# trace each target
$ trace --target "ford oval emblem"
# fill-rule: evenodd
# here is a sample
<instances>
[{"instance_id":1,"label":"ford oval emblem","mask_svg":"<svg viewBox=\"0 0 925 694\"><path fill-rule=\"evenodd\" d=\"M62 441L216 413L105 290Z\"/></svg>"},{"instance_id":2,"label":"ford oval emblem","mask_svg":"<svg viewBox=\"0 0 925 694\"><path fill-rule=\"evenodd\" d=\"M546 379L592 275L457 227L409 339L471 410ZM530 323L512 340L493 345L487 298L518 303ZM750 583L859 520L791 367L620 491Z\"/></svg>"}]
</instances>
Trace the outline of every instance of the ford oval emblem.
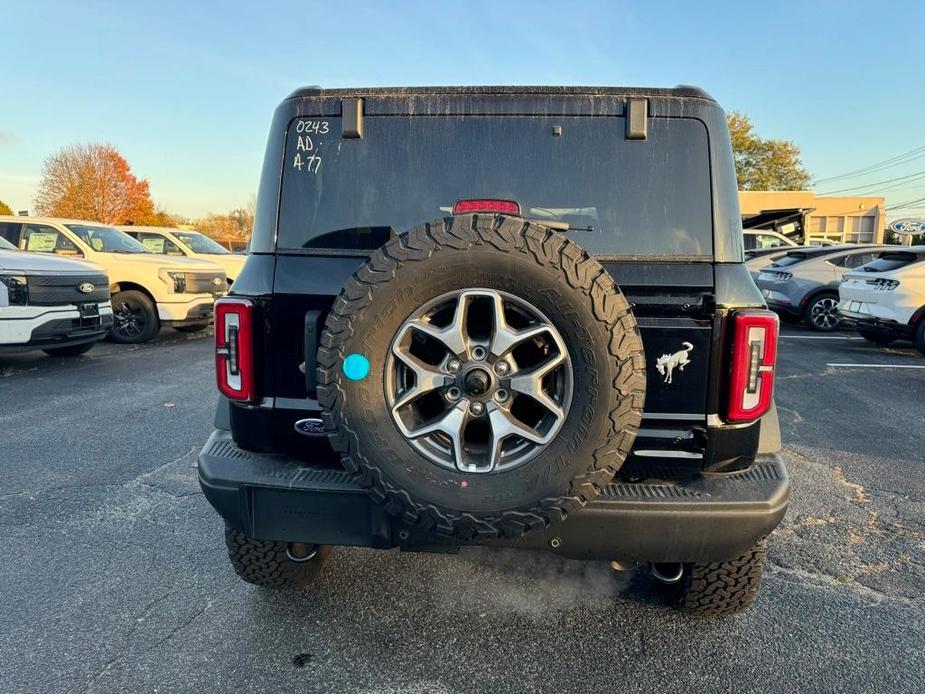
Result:
<instances>
[{"instance_id":1,"label":"ford oval emblem","mask_svg":"<svg viewBox=\"0 0 925 694\"><path fill-rule=\"evenodd\" d=\"M294 426L296 431L306 436L317 437L325 436L324 426L322 420L318 418L307 418L296 421Z\"/></svg>"},{"instance_id":2,"label":"ford oval emblem","mask_svg":"<svg viewBox=\"0 0 925 694\"><path fill-rule=\"evenodd\" d=\"M911 219L907 218L897 220L891 223L889 227L894 233L904 235L915 235L925 233L925 220L921 219Z\"/></svg>"},{"instance_id":3,"label":"ford oval emblem","mask_svg":"<svg viewBox=\"0 0 925 694\"><path fill-rule=\"evenodd\" d=\"M78 285L78 290L84 294L88 294L94 291L95 285L89 282L84 282Z\"/></svg>"}]
</instances>

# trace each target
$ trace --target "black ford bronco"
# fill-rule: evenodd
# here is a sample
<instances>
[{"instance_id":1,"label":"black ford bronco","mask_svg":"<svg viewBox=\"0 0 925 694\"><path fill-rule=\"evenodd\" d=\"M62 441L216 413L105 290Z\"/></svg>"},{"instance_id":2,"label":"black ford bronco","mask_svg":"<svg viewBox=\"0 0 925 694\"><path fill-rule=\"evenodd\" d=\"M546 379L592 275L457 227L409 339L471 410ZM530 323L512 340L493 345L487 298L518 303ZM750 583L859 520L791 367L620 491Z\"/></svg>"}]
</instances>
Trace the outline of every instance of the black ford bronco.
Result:
<instances>
[{"instance_id":1,"label":"black ford bronco","mask_svg":"<svg viewBox=\"0 0 925 694\"><path fill-rule=\"evenodd\" d=\"M450 552L468 544L544 549L570 558L613 561L615 568L644 567L671 590L680 606L706 613L737 612L752 603L761 577L766 539L785 513L789 492L772 395L778 327L745 267L734 167L724 113L709 95L696 88L651 89L534 87L296 90L275 111L261 178L250 254L229 295L216 303L216 372L221 397L214 431L198 458L203 493L225 521L227 546L234 569L246 581L271 587L299 587L315 578L332 545Z\"/></svg>"}]
</instances>

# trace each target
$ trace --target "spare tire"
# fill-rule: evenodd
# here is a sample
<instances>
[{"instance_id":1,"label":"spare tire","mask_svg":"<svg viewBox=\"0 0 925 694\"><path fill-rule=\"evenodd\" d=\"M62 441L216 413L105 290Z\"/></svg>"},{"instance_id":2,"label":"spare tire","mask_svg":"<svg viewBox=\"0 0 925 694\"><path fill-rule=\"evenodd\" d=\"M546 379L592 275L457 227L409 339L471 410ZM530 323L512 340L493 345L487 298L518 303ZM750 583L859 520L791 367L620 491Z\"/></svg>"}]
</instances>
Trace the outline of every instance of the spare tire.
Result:
<instances>
[{"instance_id":1,"label":"spare tire","mask_svg":"<svg viewBox=\"0 0 925 694\"><path fill-rule=\"evenodd\" d=\"M513 537L564 519L601 492L625 460L640 423L646 389L643 344L629 304L608 273L579 246L542 225L507 216L463 215L422 225L380 247L345 285L327 317L318 355L318 396L329 441L374 500L406 522L438 534L459 537Z\"/></svg>"}]
</instances>

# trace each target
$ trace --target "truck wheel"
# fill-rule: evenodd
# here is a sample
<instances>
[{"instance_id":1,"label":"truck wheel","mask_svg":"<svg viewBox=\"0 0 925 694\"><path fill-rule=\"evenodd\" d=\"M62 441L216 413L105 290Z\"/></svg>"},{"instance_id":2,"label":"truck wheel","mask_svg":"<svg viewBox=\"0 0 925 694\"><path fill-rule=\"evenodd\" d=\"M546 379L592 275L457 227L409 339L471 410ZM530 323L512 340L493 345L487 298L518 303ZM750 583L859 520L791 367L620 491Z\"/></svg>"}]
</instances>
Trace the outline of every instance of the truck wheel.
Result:
<instances>
[{"instance_id":1,"label":"truck wheel","mask_svg":"<svg viewBox=\"0 0 925 694\"><path fill-rule=\"evenodd\" d=\"M125 344L137 344L149 341L159 332L160 326L158 315L154 302L145 293L135 290L128 290L118 292L112 296L113 318L113 326L110 333L110 338L115 342Z\"/></svg>"},{"instance_id":2,"label":"truck wheel","mask_svg":"<svg viewBox=\"0 0 925 694\"><path fill-rule=\"evenodd\" d=\"M70 357L79 356L89 351L96 343L94 341L77 345L72 345L64 347L46 348L41 350L50 356L57 357Z\"/></svg>"},{"instance_id":3,"label":"truck wheel","mask_svg":"<svg viewBox=\"0 0 925 694\"><path fill-rule=\"evenodd\" d=\"M922 318L915 329L913 337L913 342L916 349L923 355L925 355L925 318Z\"/></svg>"},{"instance_id":4,"label":"truck wheel","mask_svg":"<svg viewBox=\"0 0 925 694\"><path fill-rule=\"evenodd\" d=\"M234 570L240 578L255 585L273 588L294 589L305 587L316 579L330 554L330 546L255 540L238 530L226 525L225 532L225 539L228 552Z\"/></svg>"},{"instance_id":5,"label":"truck wheel","mask_svg":"<svg viewBox=\"0 0 925 694\"><path fill-rule=\"evenodd\" d=\"M892 344L895 340L895 338L880 333L872 332L859 328L858 331L859 335L868 341L878 346L886 346Z\"/></svg>"},{"instance_id":6,"label":"truck wheel","mask_svg":"<svg viewBox=\"0 0 925 694\"><path fill-rule=\"evenodd\" d=\"M706 615L721 615L737 613L746 610L752 603L758 591L761 580L766 551L766 541L762 540L744 555L728 562L712 563L696 563L685 566L681 581L674 586L676 603L679 608Z\"/></svg>"},{"instance_id":7,"label":"truck wheel","mask_svg":"<svg viewBox=\"0 0 925 694\"><path fill-rule=\"evenodd\" d=\"M561 520L602 492L627 457L640 422L645 390L645 364L641 338L629 304L604 268L561 234L519 218L488 215L463 215L423 225L379 248L342 289L327 318L318 356L319 399L328 436L344 465L388 512L429 532L461 538L515 537Z\"/></svg>"},{"instance_id":8,"label":"truck wheel","mask_svg":"<svg viewBox=\"0 0 925 694\"><path fill-rule=\"evenodd\" d=\"M836 330L842 324L838 311L838 296L830 293L823 293L812 298L804 309L804 321L812 329L823 332L830 332Z\"/></svg>"}]
</instances>

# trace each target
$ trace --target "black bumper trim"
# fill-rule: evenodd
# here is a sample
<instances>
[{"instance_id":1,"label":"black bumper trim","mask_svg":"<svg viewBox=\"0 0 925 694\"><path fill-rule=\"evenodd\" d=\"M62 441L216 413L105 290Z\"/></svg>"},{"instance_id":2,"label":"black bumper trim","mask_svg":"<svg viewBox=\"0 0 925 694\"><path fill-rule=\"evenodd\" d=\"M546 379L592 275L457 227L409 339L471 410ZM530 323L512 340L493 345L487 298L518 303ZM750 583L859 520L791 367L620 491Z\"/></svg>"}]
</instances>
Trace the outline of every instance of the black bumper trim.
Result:
<instances>
[{"instance_id":1,"label":"black bumper trim","mask_svg":"<svg viewBox=\"0 0 925 694\"><path fill-rule=\"evenodd\" d=\"M790 482L780 454L764 454L747 470L730 474L701 476L689 482L656 484L615 483L608 486L602 495L564 521L515 540L475 540L470 544L542 549L573 558L653 562L725 561L741 555L762 537L772 532L782 519L789 501ZM310 468L283 456L248 452L236 446L227 430L215 430L199 454L199 480L206 498L229 524L258 539L295 541L324 544L451 551L463 543L452 539L429 535L392 517L371 500L350 474L340 470Z\"/></svg>"},{"instance_id":2,"label":"black bumper trim","mask_svg":"<svg viewBox=\"0 0 925 694\"><path fill-rule=\"evenodd\" d=\"M864 330L871 333L895 338L908 340L912 339L914 331L913 326L892 321L885 321L874 319L855 319L842 315L842 319L850 323L857 329Z\"/></svg>"}]
</instances>

